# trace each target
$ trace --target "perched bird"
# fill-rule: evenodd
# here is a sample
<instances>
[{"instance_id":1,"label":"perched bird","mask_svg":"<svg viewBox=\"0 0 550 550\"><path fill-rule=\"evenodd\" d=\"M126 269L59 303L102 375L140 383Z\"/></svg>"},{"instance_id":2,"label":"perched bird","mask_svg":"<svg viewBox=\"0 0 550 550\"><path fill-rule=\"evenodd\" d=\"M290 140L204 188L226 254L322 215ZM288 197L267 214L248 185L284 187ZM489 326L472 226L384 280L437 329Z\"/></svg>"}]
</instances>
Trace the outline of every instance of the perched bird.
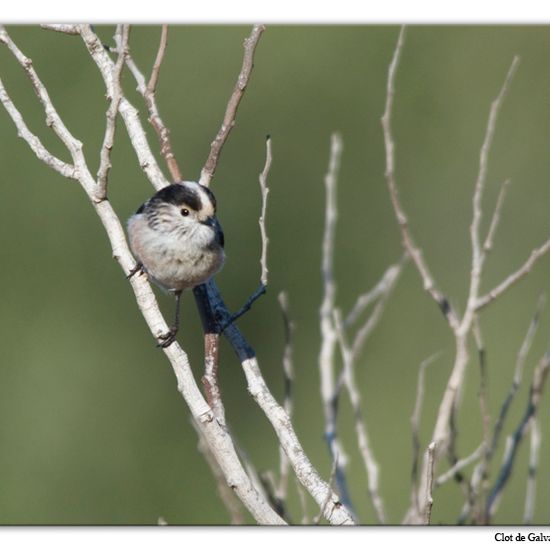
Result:
<instances>
[{"instance_id":1,"label":"perched bird","mask_svg":"<svg viewBox=\"0 0 550 550\"><path fill-rule=\"evenodd\" d=\"M205 282L222 268L224 261L224 234L216 216L216 200L212 192L206 187L191 181L184 181L167 186L160 190L144 203L128 221L127 226L131 250L137 258L138 263L129 276L139 271L143 271L160 287L176 295L176 310L175 321L169 332L161 337L160 347L167 347L173 343L179 327L179 317L181 293Z\"/></svg>"}]
</instances>

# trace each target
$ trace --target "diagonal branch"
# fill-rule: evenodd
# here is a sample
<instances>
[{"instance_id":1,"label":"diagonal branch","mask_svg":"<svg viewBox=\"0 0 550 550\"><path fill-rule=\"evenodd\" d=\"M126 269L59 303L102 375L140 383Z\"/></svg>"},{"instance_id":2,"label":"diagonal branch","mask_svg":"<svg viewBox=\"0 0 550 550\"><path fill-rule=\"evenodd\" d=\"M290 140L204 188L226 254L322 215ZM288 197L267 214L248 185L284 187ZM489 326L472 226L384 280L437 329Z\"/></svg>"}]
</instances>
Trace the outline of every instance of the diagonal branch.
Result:
<instances>
[{"instance_id":1,"label":"diagonal branch","mask_svg":"<svg viewBox=\"0 0 550 550\"><path fill-rule=\"evenodd\" d=\"M250 35L244 42L244 53L242 65L239 75L232 94L227 105L222 124L214 140L211 144L211 148L208 157L202 170L199 182L203 185L209 186L215 172L222 149L235 123L236 116L239 105L248 84L253 67L255 51L260 38L265 29L265 25L255 25L252 30Z\"/></svg>"},{"instance_id":2,"label":"diagonal branch","mask_svg":"<svg viewBox=\"0 0 550 550\"><path fill-rule=\"evenodd\" d=\"M522 266L490 291L478 299L475 306L476 312L487 306L530 272L539 260L545 255L550 252L550 238L544 244L532 251L529 257Z\"/></svg>"},{"instance_id":3,"label":"diagonal branch","mask_svg":"<svg viewBox=\"0 0 550 550\"><path fill-rule=\"evenodd\" d=\"M29 146L39 160L65 177L76 180L78 175L76 168L72 165L61 160L48 151L37 136L30 131L20 113L13 103L6 90L0 78L0 101L4 106L18 131L18 136L27 142Z\"/></svg>"},{"instance_id":4,"label":"diagonal branch","mask_svg":"<svg viewBox=\"0 0 550 550\"><path fill-rule=\"evenodd\" d=\"M156 100L156 90L158 83L160 70L165 54L168 42L168 26L163 24L162 29L160 43L149 81L146 81L145 77L138 67L129 53L126 56L126 63L137 84L137 91L141 94L145 101L149 115L148 119L155 131L159 140L160 146L160 151L168 167L173 182L178 182L182 180L182 174L172 149L169 130L164 123L160 115ZM115 34L115 41L117 45L117 50L120 52L122 45L119 37Z\"/></svg>"}]
</instances>

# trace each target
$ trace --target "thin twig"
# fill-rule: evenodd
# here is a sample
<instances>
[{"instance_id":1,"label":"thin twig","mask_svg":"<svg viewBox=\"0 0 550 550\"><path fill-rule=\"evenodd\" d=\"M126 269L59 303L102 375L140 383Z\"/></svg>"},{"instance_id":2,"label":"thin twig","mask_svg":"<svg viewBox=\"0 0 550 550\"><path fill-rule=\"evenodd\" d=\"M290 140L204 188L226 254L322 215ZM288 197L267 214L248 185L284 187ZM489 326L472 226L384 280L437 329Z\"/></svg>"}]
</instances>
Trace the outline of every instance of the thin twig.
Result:
<instances>
[{"instance_id":1,"label":"thin twig","mask_svg":"<svg viewBox=\"0 0 550 550\"><path fill-rule=\"evenodd\" d=\"M488 159L496 127L497 120L505 97L519 64L519 57L515 55L499 93L491 104L485 135L480 152L479 168L474 190L472 205L473 210L470 234L472 253L469 290L467 304L460 328L463 333L468 332L477 309L482 272L487 254L481 244L480 228L482 217L482 200L485 187L488 168ZM495 209L498 216L498 200ZM491 241L494 235L490 235Z\"/></svg>"},{"instance_id":2,"label":"thin twig","mask_svg":"<svg viewBox=\"0 0 550 550\"><path fill-rule=\"evenodd\" d=\"M546 299L545 295L541 294L538 299L536 308L523 341L517 355L512 384L508 393L502 404L493 432L493 437L488 452L489 459L496 450L504 423L511 404L521 384L526 359L531 347L540 323L540 318Z\"/></svg>"},{"instance_id":3,"label":"thin twig","mask_svg":"<svg viewBox=\"0 0 550 550\"><path fill-rule=\"evenodd\" d=\"M500 92L492 103L486 128L486 132L480 152L479 169L473 196L473 216L470 231L472 251L472 264L469 297L469 307L473 309L478 297L478 293L483 265L485 258L485 254L480 242L480 227L482 216L482 200L486 182L488 167L488 159L494 136L498 117L501 107L519 63L519 58L517 55L513 60Z\"/></svg>"},{"instance_id":4,"label":"thin twig","mask_svg":"<svg viewBox=\"0 0 550 550\"><path fill-rule=\"evenodd\" d=\"M336 474L336 483L342 499L351 509L351 503L347 486L345 470L347 463L347 457L337 433L336 419L339 390L335 383L335 368L334 361L337 342L337 336L332 317L335 306L336 287L333 270L334 256L334 248L337 214L337 195L336 191L343 147L342 137L334 132L331 136L328 168L324 180L326 197L325 202L325 212L324 231L322 245L322 259L321 270L323 286L323 297L319 311L321 339L321 346L318 360L320 377L320 390L324 416L324 435L332 463L335 456L339 457Z\"/></svg>"},{"instance_id":5,"label":"thin twig","mask_svg":"<svg viewBox=\"0 0 550 550\"><path fill-rule=\"evenodd\" d=\"M23 54L23 53L11 39L4 27L0 25L0 43L5 44L22 68L29 79L46 115L46 123L65 146L69 152L73 160L74 170L78 171L81 169L86 170L86 165L82 149L82 143L73 136L66 126L55 108L45 87L34 68L32 60ZM63 165L52 156L47 159L53 164L48 164L59 170ZM44 149L39 142L34 141L32 145L33 151L38 151L44 154ZM21 135L26 130L27 137L31 137L30 133L26 127L19 128ZM90 180L86 180L85 186L90 187L93 185ZM21 117L17 120L12 117L13 122L22 121ZM67 167L63 167L63 171L69 171Z\"/></svg>"},{"instance_id":6,"label":"thin twig","mask_svg":"<svg viewBox=\"0 0 550 550\"><path fill-rule=\"evenodd\" d=\"M508 188L512 180L508 179L502 183L492 216L490 225L483 247L484 254L488 254L493 248L494 239L499 222L501 213Z\"/></svg>"},{"instance_id":7,"label":"thin twig","mask_svg":"<svg viewBox=\"0 0 550 550\"><path fill-rule=\"evenodd\" d=\"M113 92L110 98L110 104L106 114L106 125L103 143L100 154L100 164L97 175L97 180L98 190L97 194L99 199L106 197L107 191L108 176L111 166L111 152L113 147L116 128L116 123L118 110L123 94L121 83L121 75L128 52L128 42L130 29L130 25L117 25L117 33L120 37L120 47L117 60L113 68L113 73L112 77L113 83Z\"/></svg>"},{"instance_id":8,"label":"thin twig","mask_svg":"<svg viewBox=\"0 0 550 550\"><path fill-rule=\"evenodd\" d=\"M344 323L344 327L347 327L355 323L365 310L373 303L388 292L388 288L392 285L402 268L404 264L408 259L408 255L406 253L400 261L400 262L389 266L377 284L370 290L359 296L352 308L345 318Z\"/></svg>"},{"instance_id":9,"label":"thin twig","mask_svg":"<svg viewBox=\"0 0 550 550\"><path fill-rule=\"evenodd\" d=\"M413 456L413 460L411 472L412 489L412 502L418 512L421 508L418 500L418 495L417 484L419 456L421 444L420 441L420 423L425 390L425 372L428 366L434 362L441 354L441 352L436 352L421 362L418 371L416 396L415 403L410 420L412 436Z\"/></svg>"},{"instance_id":10,"label":"thin twig","mask_svg":"<svg viewBox=\"0 0 550 550\"><path fill-rule=\"evenodd\" d=\"M209 186L216 169L222 149L235 123L236 116L239 105L249 81L254 61L254 56L257 45L261 36L265 29L265 25L255 25L252 30L250 35L244 42L244 53L242 65L239 75L232 94L228 102L221 126L216 136L211 144L211 148L207 159L201 172L200 181L201 185Z\"/></svg>"},{"instance_id":11,"label":"thin twig","mask_svg":"<svg viewBox=\"0 0 550 550\"><path fill-rule=\"evenodd\" d=\"M129 51L126 56L126 63L137 84L137 91L141 94L145 101L149 115L148 120L153 127L159 140L161 154L168 168L173 182L178 182L183 179L182 174L172 148L170 137L170 132L160 116L159 110L156 101L156 91L161 65L164 59L167 46L167 37L168 29L167 25L163 25L159 47L150 78L147 83L144 75L137 66ZM115 34L115 41L117 45L117 50L120 51L121 45Z\"/></svg>"},{"instance_id":12,"label":"thin twig","mask_svg":"<svg viewBox=\"0 0 550 550\"><path fill-rule=\"evenodd\" d=\"M428 266L423 257L422 251L415 244L408 225L408 219L401 203L395 177L395 146L391 126L391 122L395 92L395 78L405 38L405 27L403 26L400 31L398 40L388 72L387 87L385 110L381 120L383 131L386 156L386 163L385 176L393 208L401 233L403 247L410 256L422 279L424 290L428 292L438 305L451 327L455 329L459 324L457 316L447 299L436 286Z\"/></svg>"},{"instance_id":13,"label":"thin twig","mask_svg":"<svg viewBox=\"0 0 550 550\"><path fill-rule=\"evenodd\" d=\"M527 405L524 415L516 429L508 440L503 459L502 465L494 485L487 501L486 510L486 520L488 523L496 511L503 490L510 477L515 460L516 454L525 434L530 427L532 420L537 413L545 382L550 366L550 350L545 353L539 362L534 372Z\"/></svg>"},{"instance_id":14,"label":"thin twig","mask_svg":"<svg viewBox=\"0 0 550 550\"><path fill-rule=\"evenodd\" d=\"M290 317L288 301L288 296L286 292L281 292L278 297L284 325L285 343L282 363L284 380L284 390L283 407L290 419L292 419L293 407L293 400L292 389L294 377L293 358L293 340L294 324ZM278 497L282 502L286 502L287 498L288 484L290 464L288 457L280 445L279 450L280 459L279 478L276 492Z\"/></svg>"},{"instance_id":15,"label":"thin twig","mask_svg":"<svg viewBox=\"0 0 550 550\"><path fill-rule=\"evenodd\" d=\"M261 240L261 249L260 262L261 270L260 283L255 292L251 295L240 309L232 315L220 329L221 333L230 325L250 310L255 301L267 292L268 276L268 271L267 252L269 240L267 233L265 220L266 220L267 201L269 190L267 184L267 180L273 159L272 155L271 138L267 135L266 142L266 158L264 167L259 176L262 203L259 221Z\"/></svg>"},{"instance_id":16,"label":"thin twig","mask_svg":"<svg viewBox=\"0 0 550 550\"><path fill-rule=\"evenodd\" d=\"M355 378L355 368L356 356L353 349L347 344L340 312L336 309L333 315L335 328L343 360L343 370L345 387L349 395L353 411L357 441L367 476L368 491L379 523L383 524L387 521L384 504L380 494L379 485L379 466L375 458L370 444L367 427L362 411L361 398Z\"/></svg>"},{"instance_id":17,"label":"thin twig","mask_svg":"<svg viewBox=\"0 0 550 550\"><path fill-rule=\"evenodd\" d=\"M150 78L146 87L148 94L155 94L159 76L161 66L163 61L167 46L168 40L168 25L164 24L161 29L161 35L160 42L156 57L153 66Z\"/></svg>"},{"instance_id":18,"label":"thin twig","mask_svg":"<svg viewBox=\"0 0 550 550\"><path fill-rule=\"evenodd\" d=\"M78 180L78 173L74 165L72 165L60 159L47 150L38 137L30 131L20 113L13 103L6 90L0 78L0 100L17 129L18 136L28 143L29 146L39 160L65 177Z\"/></svg>"},{"instance_id":19,"label":"thin twig","mask_svg":"<svg viewBox=\"0 0 550 550\"><path fill-rule=\"evenodd\" d=\"M529 257L522 266L490 291L478 299L475 306L476 312L487 306L530 272L536 264L538 260L550 251L550 238L544 244L532 251Z\"/></svg>"},{"instance_id":20,"label":"thin twig","mask_svg":"<svg viewBox=\"0 0 550 550\"><path fill-rule=\"evenodd\" d=\"M375 306L369 317L365 321L362 326L358 329L352 343L351 351L354 362L358 358L368 338L372 333L378 324L380 320L389 298L397 282L402 270L404 264L404 260L399 263L392 266L387 270L384 279L384 287L378 298Z\"/></svg>"},{"instance_id":21,"label":"thin twig","mask_svg":"<svg viewBox=\"0 0 550 550\"><path fill-rule=\"evenodd\" d=\"M427 487L426 491L427 499L425 507L425 524L428 525L431 523L431 516L433 504L433 497L432 493L435 465L435 458L436 442L432 441L429 445L427 450L428 454L428 468Z\"/></svg>"},{"instance_id":22,"label":"thin twig","mask_svg":"<svg viewBox=\"0 0 550 550\"><path fill-rule=\"evenodd\" d=\"M475 315L473 323L473 330L474 340L478 349L478 354L480 375L479 394L480 412L482 421L483 433L483 444L486 450L488 449L490 444L490 415L488 403L487 376L486 355L486 351L482 336L481 329L478 317Z\"/></svg>"},{"instance_id":23,"label":"thin twig","mask_svg":"<svg viewBox=\"0 0 550 550\"><path fill-rule=\"evenodd\" d=\"M146 134L142 126L137 109L128 101L126 97L122 97L119 106L119 110L135 152L138 158L139 164L153 186L158 190L169 184L159 167L155 157L149 146ZM90 55L97 66L105 83L107 95L112 97L113 91L113 69L114 63L105 48L102 42L89 25L78 25L79 32ZM128 54L126 61L129 68L130 57Z\"/></svg>"},{"instance_id":24,"label":"thin twig","mask_svg":"<svg viewBox=\"0 0 550 550\"><path fill-rule=\"evenodd\" d=\"M260 261L261 269L261 276L260 281L263 286L267 286L268 282L267 249L269 241L266 229L266 219L267 199L269 191L267 184L267 177L268 177L272 162L272 149L270 136L267 136L266 141L266 159L264 168L259 177L259 181L261 190L262 200L261 214L259 220L260 231L261 233L262 249Z\"/></svg>"},{"instance_id":25,"label":"thin twig","mask_svg":"<svg viewBox=\"0 0 550 550\"><path fill-rule=\"evenodd\" d=\"M438 487L442 485L450 480L454 477L462 470L480 458L485 450L485 445L482 443L478 448L469 455L464 458L459 460L455 462L451 468L444 473L438 476L434 483L434 487Z\"/></svg>"}]
</instances>

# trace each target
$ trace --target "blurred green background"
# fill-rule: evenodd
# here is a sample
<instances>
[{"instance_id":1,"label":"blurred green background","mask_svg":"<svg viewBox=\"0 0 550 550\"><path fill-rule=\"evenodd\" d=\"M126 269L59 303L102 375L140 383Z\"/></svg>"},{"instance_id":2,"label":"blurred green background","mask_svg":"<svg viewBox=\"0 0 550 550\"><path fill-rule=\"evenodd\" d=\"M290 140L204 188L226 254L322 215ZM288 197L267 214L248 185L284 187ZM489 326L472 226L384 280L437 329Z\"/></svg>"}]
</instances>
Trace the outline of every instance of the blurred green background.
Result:
<instances>
[{"instance_id":1,"label":"blurred green background","mask_svg":"<svg viewBox=\"0 0 550 550\"><path fill-rule=\"evenodd\" d=\"M0 109L0 231L2 304L0 318L0 524L155 524L160 515L170 524L224 524L229 521L211 474L197 450L197 438L166 357L158 350L136 306L131 289L111 254L106 236L81 188L42 165L20 139L4 109ZM331 131L340 131L345 145L338 193L339 209L335 264L339 305L348 311L358 294L374 285L388 265L401 257L400 240L384 181L384 154L380 120L384 107L386 76L399 28L382 26L268 26L258 47L254 72L213 184L226 237L228 262L217 280L229 306L236 309L257 286L259 275L259 175L264 163L266 133L272 134L274 155L268 211L270 285L268 293L239 324L256 349L265 378L278 399L282 399L283 328L276 294L287 289L295 324L295 428L306 451L325 479L332 468L325 448L318 373L321 238L324 212L324 185ZM484 207L486 227L501 181L512 180L495 247L487 263L482 290L489 290L525 260L531 250L550 236L548 205L550 198L550 27L414 26L409 28L397 80L394 119L398 187L413 230L437 281L459 311L463 311L469 274L471 199L490 103L498 92L514 55L522 60L501 113L491 157ZM381 467L381 489L391 523L399 523L409 503L411 456L410 416L414 405L418 364L434 352L442 352L428 369L421 435L426 446L453 359L453 341L439 310L423 291L417 272L408 265L359 363L357 375L373 449ZM172 26L156 99L186 179L197 179L239 71L248 26L176 26ZM7 30L33 63L71 132L83 142L90 169L97 170L107 105L103 83L80 39L32 27L11 25ZM549 291L550 258L544 258L527 278L483 312L481 323L487 348L489 404L494 418L511 383L516 356L541 291ZM221 384L231 430L260 471L278 470L278 445L270 425L247 392L240 365L226 344L222 345ZM138 167L123 126L119 124L108 195L123 221L154 191ZM32 130L57 154L68 161L68 154L52 135L26 77L3 46L0 50L0 77ZM458 420L458 452L464 457L478 446L481 435L478 368L473 348ZM362 462L356 448L350 406L343 398L339 425L349 457L348 479L357 514L363 523L374 523ZM495 523L522 522L529 442L524 440ZM540 412L543 433L535 522L549 523L550 406L545 395ZM510 434L523 414L532 369L549 343L550 312L545 312L528 361L524 381L504 429ZM183 327L180 340L189 354L197 378L201 376L202 338L191 293L183 301ZM130 51L146 73L154 61L160 33L159 26L133 27ZM435 493L433 523L456 523L464 499L459 486L451 482ZM147 126L145 108L128 73L123 87ZM291 484L291 511L296 521L302 516L295 487ZM104 43L112 44L113 26L96 27ZM162 308L171 318L174 300L158 292ZM152 147L157 150L156 135L147 127ZM308 501L310 516L316 513L313 501ZM499 465L501 446L492 471Z\"/></svg>"}]
</instances>

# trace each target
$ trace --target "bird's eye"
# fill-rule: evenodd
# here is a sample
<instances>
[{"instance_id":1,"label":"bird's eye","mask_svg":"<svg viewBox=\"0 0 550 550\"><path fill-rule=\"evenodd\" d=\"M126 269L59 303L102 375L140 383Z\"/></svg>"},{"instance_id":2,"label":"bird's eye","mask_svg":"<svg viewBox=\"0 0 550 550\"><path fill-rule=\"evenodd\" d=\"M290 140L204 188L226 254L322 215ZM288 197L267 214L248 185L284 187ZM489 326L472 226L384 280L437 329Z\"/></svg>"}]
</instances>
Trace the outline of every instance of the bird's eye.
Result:
<instances>
[{"instance_id":1,"label":"bird's eye","mask_svg":"<svg viewBox=\"0 0 550 550\"><path fill-rule=\"evenodd\" d=\"M181 208L181 214L182 216L187 217L190 213L188 209L187 208L183 208L182 210Z\"/></svg>"}]
</instances>

